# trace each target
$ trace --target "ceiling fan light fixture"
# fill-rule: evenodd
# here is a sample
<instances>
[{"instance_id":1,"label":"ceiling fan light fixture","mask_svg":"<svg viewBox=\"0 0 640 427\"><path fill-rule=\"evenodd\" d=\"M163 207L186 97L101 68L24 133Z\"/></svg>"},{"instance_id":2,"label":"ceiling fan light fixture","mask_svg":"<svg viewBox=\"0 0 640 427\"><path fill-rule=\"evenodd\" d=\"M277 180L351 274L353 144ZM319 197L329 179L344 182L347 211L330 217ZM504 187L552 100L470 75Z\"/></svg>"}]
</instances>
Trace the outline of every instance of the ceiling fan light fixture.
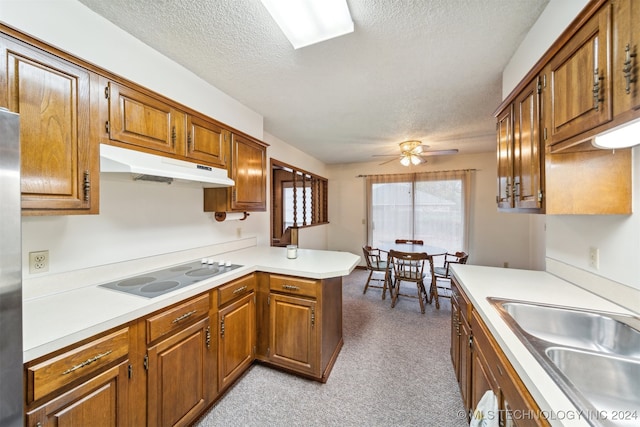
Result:
<instances>
[{"instance_id":1,"label":"ceiling fan light fixture","mask_svg":"<svg viewBox=\"0 0 640 427\"><path fill-rule=\"evenodd\" d=\"M400 149L402 153L407 153L414 152L414 154L421 152L422 152L422 148L421 141L413 140L409 140L400 143ZM419 149L419 151L415 152L413 151L417 149Z\"/></svg>"},{"instance_id":2,"label":"ceiling fan light fixture","mask_svg":"<svg viewBox=\"0 0 640 427\"><path fill-rule=\"evenodd\" d=\"M413 165L417 165L421 163L422 163L422 159L418 156L413 154L410 157L411 162Z\"/></svg>"},{"instance_id":3,"label":"ceiling fan light fixture","mask_svg":"<svg viewBox=\"0 0 640 427\"><path fill-rule=\"evenodd\" d=\"M350 33L354 31L354 24L351 17L346 0L260 0L264 6L271 15L295 49L300 48Z\"/></svg>"},{"instance_id":4,"label":"ceiling fan light fixture","mask_svg":"<svg viewBox=\"0 0 640 427\"><path fill-rule=\"evenodd\" d=\"M400 160L400 163L404 166L408 166L412 163L410 157L411 156L402 156Z\"/></svg>"}]
</instances>

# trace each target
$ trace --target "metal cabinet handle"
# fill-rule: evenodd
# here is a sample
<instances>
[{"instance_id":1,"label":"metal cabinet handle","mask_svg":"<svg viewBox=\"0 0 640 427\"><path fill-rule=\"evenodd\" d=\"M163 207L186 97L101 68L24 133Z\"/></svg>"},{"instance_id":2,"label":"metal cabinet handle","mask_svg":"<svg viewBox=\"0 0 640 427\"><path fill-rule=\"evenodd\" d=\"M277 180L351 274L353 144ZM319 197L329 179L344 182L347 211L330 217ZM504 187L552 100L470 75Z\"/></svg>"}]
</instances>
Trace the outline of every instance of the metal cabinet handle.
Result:
<instances>
[{"instance_id":1,"label":"metal cabinet handle","mask_svg":"<svg viewBox=\"0 0 640 427\"><path fill-rule=\"evenodd\" d=\"M247 290L247 286L243 286L237 289L232 292L233 294L237 294L243 292Z\"/></svg>"},{"instance_id":2,"label":"metal cabinet handle","mask_svg":"<svg viewBox=\"0 0 640 427\"><path fill-rule=\"evenodd\" d=\"M603 80L604 78L599 76L599 72L597 67L594 70L594 76L593 91L592 89L593 95L594 107L595 111L599 111L599 104L604 101L604 99L600 97L601 88L600 85L600 80Z\"/></svg>"},{"instance_id":3,"label":"metal cabinet handle","mask_svg":"<svg viewBox=\"0 0 640 427\"><path fill-rule=\"evenodd\" d=\"M90 191L91 187L90 172L87 170L84 171L83 180L84 201L89 201L90 199Z\"/></svg>"},{"instance_id":4,"label":"metal cabinet handle","mask_svg":"<svg viewBox=\"0 0 640 427\"><path fill-rule=\"evenodd\" d=\"M177 323L191 316L197 312L197 310L192 310L176 318L172 321L173 324Z\"/></svg>"},{"instance_id":5,"label":"metal cabinet handle","mask_svg":"<svg viewBox=\"0 0 640 427\"><path fill-rule=\"evenodd\" d=\"M112 349L108 351L97 355L93 357L88 359L83 362L68 369L62 373L62 375L66 375L71 373L81 368L91 364L96 361L103 357L104 357L112 353Z\"/></svg>"},{"instance_id":6,"label":"metal cabinet handle","mask_svg":"<svg viewBox=\"0 0 640 427\"><path fill-rule=\"evenodd\" d=\"M298 290L301 289L297 286L285 284L283 284L282 287L283 289L288 290Z\"/></svg>"},{"instance_id":7,"label":"metal cabinet handle","mask_svg":"<svg viewBox=\"0 0 640 427\"><path fill-rule=\"evenodd\" d=\"M625 48L625 57L624 68L622 69L626 82L625 88L626 94L631 94L631 83L635 83L637 80L636 78L632 78L632 73L633 69L632 62L632 58L634 58L638 55L635 53L631 53L631 49L628 43Z\"/></svg>"}]
</instances>

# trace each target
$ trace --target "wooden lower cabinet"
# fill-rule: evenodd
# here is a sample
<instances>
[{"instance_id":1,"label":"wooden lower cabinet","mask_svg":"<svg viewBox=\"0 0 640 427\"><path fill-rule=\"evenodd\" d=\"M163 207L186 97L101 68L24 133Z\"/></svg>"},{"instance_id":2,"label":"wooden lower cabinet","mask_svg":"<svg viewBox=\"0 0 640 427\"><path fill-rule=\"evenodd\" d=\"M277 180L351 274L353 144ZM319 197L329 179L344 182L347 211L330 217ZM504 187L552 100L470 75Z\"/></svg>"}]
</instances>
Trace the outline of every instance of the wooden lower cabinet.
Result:
<instances>
[{"instance_id":1,"label":"wooden lower cabinet","mask_svg":"<svg viewBox=\"0 0 640 427\"><path fill-rule=\"evenodd\" d=\"M463 404L470 417L478 403L487 390L493 390L498 400L498 412L492 416L500 417L500 425L507 427L541 427L550 425L547 420L540 417L541 411L516 372L454 278L452 285L452 344L451 349L453 365L460 387Z\"/></svg>"},{"instance_id":2,"label":"wooden lower cabinet","mask_svg":"<svg viewBox=\"0 0 640 427\"><path fill-rule=\"evenodd\" d=\"M270 361L283 367L314 376L320 376L317 347L318 341L318 327L316 327L316 299L304 298L277 294L273 293L270 299Z\"/></svg>"},{"instance_id":3,"label":"wooden lower cabinet","mask_svg":"<svg viewBox=\"0 0 640 427\"><path fill-rule=\"evenodd\" d=\"M26 398L25 405L27 426L70 426L84 425L107 426L128 425L128 399L130 383L129 373L130 361L130 328L126 326L117 330L109 332L68 347L45 357L37 359L25 365Z\"/></svg>"},{"instance_id":4,"label":"wooden lower cabinet","mask_svg":"<svg viewBox=\"0 0 640 427\"><path fill-rule=\"evenodd\" d=\"M212 362L211 354L214 350L211 345L209 317L207 317L163 340L148 349L146 362L148 373L147 410L148 416L147 425L152 426L175 426L187 425L195 419L209 404L215 391L215 369Z\"/></svg>"},{"instance_id":5,"label":"wooden lower cabinet","mask_svg":"<svg viewBox=\"0 0 640 427\"><path fill-rule=\"evenodd\" d=\"M214 289L183 301L25 364L25 420L28 427L57 426L189 426L200 416L249 368L256 358L264 363L325 383L342 346L342 283L340 277L318 280L264 273L251 273Z\"/></svg>"},{"instance_id":6,"label":"wooden lower cabinet","mask_svg":"<svg viewBox=\"0 0 640 427\"><path fill-rule=\"evenodd\" d=\"M492 389L498 398L500 421L500 425L507 427L516 426L537 427L550 425L548 421L540 417L541 411L500 348L476 311L473 311L471 319L471 329L473 333L473 343L472 390L471 399L472 407L475 407L486 390Z\"/></svg>"},{"instance_id":7,"label":"wooden lower cabinet","mask_svg":"<svg viewBox=\"0 0 640 427\"><path fill-rule=\"evenodd\" d=\"M343 343L342 330L342 286L341 277L319 280L275 274L263 274L259 280L258 293L262 305L267 307L258 311L260 329L257 358L270 365L322 382L326 382Z\"/></svg>"},{"instance_id":8,"label":"wooden lower cabinet","mask_svg":"<svg viewBox=\"0 0 640 427\"><path fill-rule=\"evenodd\" d=\"M244 373L249 366L253 363L255 356L256 329L255 324L255 292L250 292L219 309L218 317L219 321L218 340L218 389L221 391L225 389Z\"/></svg>"},{"instance_id":9,"label":"wooden lower cabinet","mask_svg":"<svg viewBox=\"0 0 640 427\"><path fill-rule=\"evenodd\" d=\"M77 386L26 414L26 425L30 427L42 427L47 426L64 427L89 426L125 426L129 424L127 407L128 395L128 371L129 361L125 360L119 364Z\"/></svg>"},{"instance_id":10,"label":"wooden lower cabinet","mask_svg":"<svg viewBox=\"0 0 640 427\"><path fill-rule=\"evenodd\" d=\"M471 330L468 319L468 313L470 308L470 304L465 295L461 292L456 284L452 282L452 311L451 354L455 373L460 387L460 391L463 402L469 402L470 389L471 385L471 348L470 344ZM471 408L467 405L465 405L467 410Z\"/></svg>"}]
</instances>

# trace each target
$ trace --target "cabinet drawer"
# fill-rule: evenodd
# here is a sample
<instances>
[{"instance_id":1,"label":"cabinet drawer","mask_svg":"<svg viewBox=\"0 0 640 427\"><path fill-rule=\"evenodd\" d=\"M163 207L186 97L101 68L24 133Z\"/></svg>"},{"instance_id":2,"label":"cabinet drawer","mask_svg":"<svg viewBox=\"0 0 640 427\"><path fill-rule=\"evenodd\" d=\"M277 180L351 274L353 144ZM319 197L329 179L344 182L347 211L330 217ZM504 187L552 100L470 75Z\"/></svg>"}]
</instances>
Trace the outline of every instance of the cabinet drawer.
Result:
<instances>
[{"instance_id":1,"label":"cabinet drawer","mask_svg":"<svg viewBox=\"0 0 640 427\"><path fill-rule=\"evenodd\" d=\"M245 294L255 290L255 285L256 281L255 274L252 273L239 279L224 285L218 288L219 295L218 293L219 306L222 306L239 297Z\"/></svg>"},{"instance_id":2,"label":"cabinet drawer","mask_svg":"<svg viewBox=\"0 0 640 427\"><path fill-rule=\"evenodd\" d=\"M115 361L127 355L129 351L129 331L127 327L118 331L87 343L43 362L27 368L27 394L29 402L35 401L64 386L80 378L86 377L100 370Z\"/></svg>"},{"instance_id":3,"label":"cabinet drawer","mask_svg":"<svg viewBox=\"0 0 640 427\"><path fill-rule=\"evenodd\" d=\"M298 278L289 276L277 275L270 275L270 291L282 292L293 295L297 295L313 297L317 297L317 288L318 282L315 280Z\"/></svg>"},{"instance_id":4,"label":"cabinet drawer","mask_svg":"<svg viewBox=\"0 0 640 427\"><path fill-rule=\"evenodd\" d=\"M147 343L151 342L164 335L180 329L185 325L191 324L195 320L207 315L210 307L209 293L190 300L175 307L167 310L146 320L147 338Z\"/></svg>"}]
</instances>

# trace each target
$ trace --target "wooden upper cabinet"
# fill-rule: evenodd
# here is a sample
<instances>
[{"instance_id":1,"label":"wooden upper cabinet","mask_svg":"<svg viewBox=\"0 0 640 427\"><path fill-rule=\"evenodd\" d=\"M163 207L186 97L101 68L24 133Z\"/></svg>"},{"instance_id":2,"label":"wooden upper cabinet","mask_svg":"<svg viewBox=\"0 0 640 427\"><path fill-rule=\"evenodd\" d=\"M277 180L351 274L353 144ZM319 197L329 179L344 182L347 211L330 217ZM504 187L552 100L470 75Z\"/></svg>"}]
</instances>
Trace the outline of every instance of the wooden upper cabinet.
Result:
<instances>
[{"instance_id":1,"label":"wooden upper cabinet","mask_svg":"<svg viewBox=\"0 0 640 427\"><path fill-rule=\"evenodd\" d=\"M515 208L531 208L538 209L542 207L542 194L543 168L542 155L544 150L540 137L540 104L541 80L539 76L529 84L517 97L514 103L514 118L513 125L514 129L513 142L514 147L513 151L514 187L513 199Z\"/></svg>"},{"instance_id":2,"label":"wooden upper cabinet","mask_svg":"<svg viewBox=\"0 0 640 427\"><path fill-rule=\"evenodd\" d=\"M513 159L513 143L512 120L512 105L509 105L497 118L497 200L497 206L501 209L513 207L512 199Z\"/></svg>"},{"instance_id":3,"label":"wooden upper cabinet","mask_svg":"<svg viewBox=\"0 0 640 427\"><path fill-rule=\"evenodd\" d=\"M22 212L28 215L84 214L98 212L99 161L96 136L91 122L92 110L91 98L92 84L97 82L97 77L85 69L55 56L8 38L0 37L0 106L20 114Z\"/></svg>"},{"instance_id":4,"label":"wooden upper cabinet","mask_svg":"<svg viewBox=\"0 0 640 427\"><path fill-rule=\"evenodd\" d=\"M204 190L204 210L208 212L223 212L266 211L266 194L267 171L266 144L257 141L237 134L231 134L231 162L229 168L230 176L236 184L230 188L208 188Z\"/></svg>"},{"instance_id":5,"label":"wooden upper cabinet","mask_svg":"<svg viewBox=\"0 0 640 427\"><path fill-rule=\"evenodd\" d=\"M617 116L626 112L631 109L635 110L640 109L640 89L638 57L640 49L640 3L636 0L612 0L613 16L613 67L614 115Z\"/></svg>"},{"instance_id":6,"label":"wooden upper cabinet","mask_svg":"<svg viewBox=\"0 0 640 427\"><path fill-rule=\"evenodd\" d=\"M550 143L555 144L612 120L612 102L610 53L611 49L611 9L606 5L588 20L578 31L559 51L550 61L551 95L550 104Z\"/></svg>"},{"instance_id":7,"label":"wooden upper cabinet","mask_svg":"<svg viewBox=\"0 0 640 427\"><path fill-rule=\"evenodd\" d=\"M231 136L230 132L213 122L190 114L187 118L187 133L186 156L194 160L203 161L222 168L227 168L229 155Z\"/></svg>"},{"instance_id":8,"label":"wooden upper cabinet","mask_svg":"<svg viewBox=\"0 0 640 427\"><path fill-rule=\"evenodd\" d=\"M232 137L232 156L231 177L235 182L235 186L232 190L231 205L231 210L243 210L262 211L266 210L266 176L267 172L266 157L266 146L239 135L234 134Z\"/></svg>"},{"instance_id":9,"label":"wooden upper cabinet","mask_svg":"<svg viewBox=\"0 0 640 427\"><path fill-rule=\"evenodd\" d=\"M112 82L108 82L105 88L105 94L108 98L108 120L105 126L109 139L147 149L172 154L178 153L180 149L179 145L184 140L185 120L185 114L177 110L170 105L157 98L152 97L134 89Z\"/></svg>"}]
</instances>

